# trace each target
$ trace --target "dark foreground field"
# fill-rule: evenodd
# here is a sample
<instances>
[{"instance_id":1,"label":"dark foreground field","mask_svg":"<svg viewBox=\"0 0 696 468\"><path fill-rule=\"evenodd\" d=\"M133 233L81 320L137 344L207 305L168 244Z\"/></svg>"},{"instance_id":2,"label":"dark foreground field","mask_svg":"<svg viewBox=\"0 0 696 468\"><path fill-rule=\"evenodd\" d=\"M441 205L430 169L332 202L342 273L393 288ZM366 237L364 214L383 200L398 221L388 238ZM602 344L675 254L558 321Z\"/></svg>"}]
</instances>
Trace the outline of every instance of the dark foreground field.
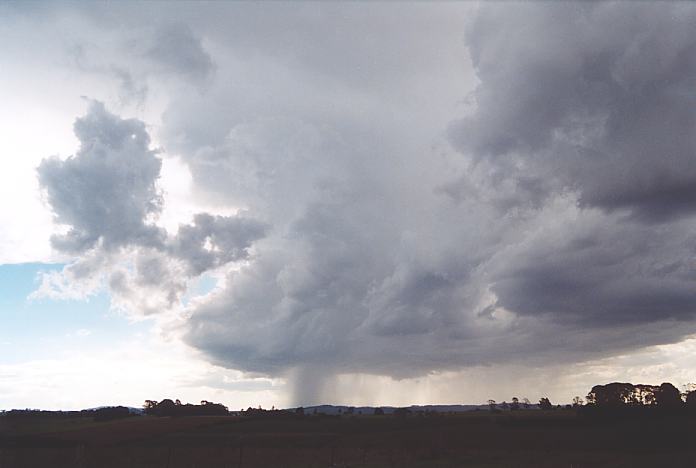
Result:
<instances>
[{"instance_id":1,"label":"dark foreground field","mask_svg":"<svg viewBox=\"0 0 696 468\"><path fill-rule=\"evenodd\" d=\"M683 467L696 466L696 418L678 415L661 417L624 419L587 417L568 410L546 411L526 411L502 413L475 412L453 415L395 417L391 416L315 416L237 417L233 416L165 418L141 416L106 422L95 422L88 418L53 420L0 418L0 468L41 467L61 468L66 467L228 468L268 466L277 467L460 467Z\"/></svg>"}]
</instances>

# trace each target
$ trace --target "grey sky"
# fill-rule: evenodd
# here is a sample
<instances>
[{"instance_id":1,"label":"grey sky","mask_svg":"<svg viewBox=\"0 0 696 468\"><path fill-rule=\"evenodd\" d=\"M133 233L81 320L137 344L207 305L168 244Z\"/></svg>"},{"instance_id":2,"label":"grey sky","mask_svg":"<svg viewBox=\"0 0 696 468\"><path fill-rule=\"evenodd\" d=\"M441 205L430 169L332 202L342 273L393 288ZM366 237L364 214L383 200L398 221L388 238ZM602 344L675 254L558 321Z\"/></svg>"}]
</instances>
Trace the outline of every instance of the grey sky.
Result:
<instances>
[{"instance_id":1,"label":"grey sky","mask_svg":"<svg viewBox=\"0 0 696 468\"><path fill-rule=\"evenodd\" d=\"M213 270L226 278L214 293L190 305L164 328L220 366L261 374L299 379L297 402L322 398L306 393L341 373L364 373L401 378L490 364L544 366L582 362L656 344L677 342L695 331L696 177L695 150L696 7L686 3L311 3L239 3L156 4L3 5L3 17L21 18L13 37L24 37L23 26L53 20L36 40L48 42L51 32L72 31L59 46L61 67L113 82L116 93L109 106L94 102L74 126L81 148L73 158L48 158L39 166L39 178L57 222L68 226L68 233L54 238L53 247L76 256L66 271L75 280L79 265L94 265L95 249L108 257L85 275L106 275L112 295L135 314L162 315L186 293L188 280ZM176 159L191 173L192 201L207 208L173 233L155 224L163 205L158 186L161 162ZM122 255L131 255L135 269L116 267ZM163 294L161 302L142 303L153 294ZM139 119L128 118L133 109L146 109Z\"/></svg>"}]
</instances>

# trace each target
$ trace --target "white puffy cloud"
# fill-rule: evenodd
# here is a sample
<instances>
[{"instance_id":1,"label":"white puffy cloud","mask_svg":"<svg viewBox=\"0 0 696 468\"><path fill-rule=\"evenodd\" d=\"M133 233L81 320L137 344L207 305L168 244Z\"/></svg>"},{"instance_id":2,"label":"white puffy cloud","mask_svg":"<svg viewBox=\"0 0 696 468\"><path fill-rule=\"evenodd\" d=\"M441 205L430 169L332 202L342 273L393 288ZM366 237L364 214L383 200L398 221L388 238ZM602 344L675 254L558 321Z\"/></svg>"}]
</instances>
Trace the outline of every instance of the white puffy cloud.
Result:
<instances>
[{"instance_id":1,"label":"white puffy cloud","mask_svg":"<svg viewBox=\"0 0 696 468\"><path fill-rule=\"evenodd\" d=\"M150 139L143 122L133 119L123 120L107 112L103 104L94 101L85 117L76 120L74 130L81 145L76 155L63 160L55 157L44 160L38 167L39 180L47 195L47 200L55 214L57 223L71 226L65 235L53 236L52 243L57 249L69 252L80 252L89 250L99 242L107 250L117 249L132 243L149 246L157 246L163 243L163 232L147 219L158 214L161 209L161 197L157 190L156 183L162 163L150 147Z\"/></svg>"},{"instance_id":2,"label":"white puffy cloud","mask_svg":"<svg viewBox=\"0 0 696 468\"><path fill-rule=\"evenodd\" d=\"M33 297L83 298L106 286L111 293L113 306L135 316L151 315L177 308L187 288L188 280L212 269L247 259L253 242L265 235L266 224L241 215L225 216L199 213L194 216L193 224L180 226L176 234L170 234L155 222L162 209L162 195L157 183L162 163L150 146L150 139L143 122L136 119L123 119L107 111L102 103L92 102L85 117L77 118L74 129L81 145L76 155L63 160L56 156L45 160L38 166L38 178L57 222L68 227L68 233L52 237L53 248L78 258L59 272L52 272L44 275L39 289Z\"/></svg>"}]
</instances>

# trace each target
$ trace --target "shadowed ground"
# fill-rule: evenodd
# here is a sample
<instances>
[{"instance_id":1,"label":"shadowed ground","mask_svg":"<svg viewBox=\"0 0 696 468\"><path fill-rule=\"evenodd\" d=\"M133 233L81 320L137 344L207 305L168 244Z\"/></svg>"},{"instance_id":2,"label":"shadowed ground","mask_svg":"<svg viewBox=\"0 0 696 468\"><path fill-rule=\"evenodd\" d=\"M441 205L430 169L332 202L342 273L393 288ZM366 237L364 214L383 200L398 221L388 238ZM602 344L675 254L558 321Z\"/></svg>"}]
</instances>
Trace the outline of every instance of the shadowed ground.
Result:
<instances>
[{"instance_id":1,"label":"shadowed ground","mask_svg":"<svg viewBox=\"0 0 696 468\"><path fill-rule=\"evenodd\" d=\"M281 414L250 417L233 416L164 418L141 416L106 422L95 422L87 418L64 419L59 422L34 419L27 421L0 419L0 468L43 467L148 467L177 468L212 467L227 468L267 466L280 467L451 467L460 466L493 467L575 467L696 466L696 447L692 442L696 419L687 415L620 419L581 416L570 410L525 411L494 414L482 411L453 415L414 416L350 416L336 417Z\"/></svg>"}]
</instances>

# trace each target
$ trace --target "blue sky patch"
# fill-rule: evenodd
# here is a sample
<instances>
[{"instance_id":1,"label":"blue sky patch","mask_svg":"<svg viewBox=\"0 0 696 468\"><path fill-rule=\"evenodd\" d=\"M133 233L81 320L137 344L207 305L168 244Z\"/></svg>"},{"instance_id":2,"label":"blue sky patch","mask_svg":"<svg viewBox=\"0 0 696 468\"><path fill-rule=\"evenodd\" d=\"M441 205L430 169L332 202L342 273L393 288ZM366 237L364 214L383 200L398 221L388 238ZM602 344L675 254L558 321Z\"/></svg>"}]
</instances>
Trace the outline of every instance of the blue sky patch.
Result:
<instances>
[{"instance_id":1,"label":"blue sky patch","mask_svg":"<svg viewBox=\"0 0 696 468\"><path fill-rule=\"evenodd\" d=\"M65 266L60 264L24 263L0 265L0 363L6 364L16 362L53 357L63 352L93 350L99 349L142 333L146 333L149 327L147 322L130 323L123 315L110 310L109 295L105 292L101 292L84 300L27 299L40 285L40 272L59 271Z\"/></svg>"}]
</instances>

